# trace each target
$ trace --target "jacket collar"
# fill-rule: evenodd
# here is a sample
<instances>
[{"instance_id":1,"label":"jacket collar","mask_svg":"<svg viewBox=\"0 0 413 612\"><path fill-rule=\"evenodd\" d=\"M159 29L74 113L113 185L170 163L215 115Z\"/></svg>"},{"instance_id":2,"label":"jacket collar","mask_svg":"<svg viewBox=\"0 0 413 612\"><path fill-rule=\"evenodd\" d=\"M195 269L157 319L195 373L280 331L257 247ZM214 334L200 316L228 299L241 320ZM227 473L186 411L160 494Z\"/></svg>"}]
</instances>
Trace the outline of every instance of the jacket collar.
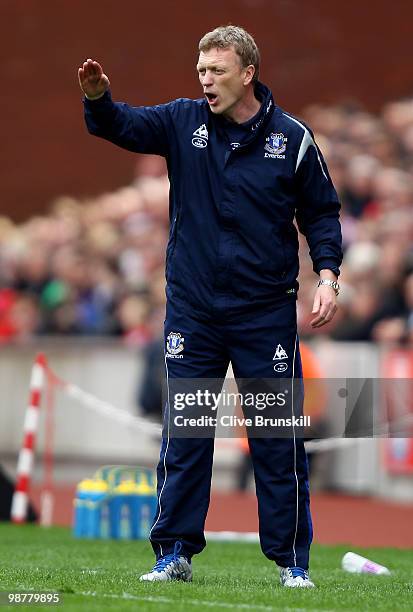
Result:
<instances>
[{"instance_id":1,"label":"jacket collar","mask_svg":"<svg viewBox=\"0 0 413 612\"><path fill-rule=\"evenodd\" d=\"M257 99L261 102L261 108L258 114L257 120L251 125L251 131L254 132L260 129L261 125L266 125L271 117L274 111L274 102L272 94L269 88L261 82L257 82L255 88L255 95Z\"/></svg>"},{"instance_id":2,"label":"jacket collar","mask_svg":"<svg viewBox=\"0 0 413 612\"><path fill-rule=\"evenodd\" d=\"M249 127L248 134L243 140L240 147L244 147L251 143L265 127L271 118L275 107L272 94L269 88L258 80L255 87L255 96L261 103L261 107L257 114L253 117L254 121L250 120L245 124ZM223 122L226 120L220 115L215 115L208 109L210 118L221 128L223 127Z\"/></svg>"}]
</instances>

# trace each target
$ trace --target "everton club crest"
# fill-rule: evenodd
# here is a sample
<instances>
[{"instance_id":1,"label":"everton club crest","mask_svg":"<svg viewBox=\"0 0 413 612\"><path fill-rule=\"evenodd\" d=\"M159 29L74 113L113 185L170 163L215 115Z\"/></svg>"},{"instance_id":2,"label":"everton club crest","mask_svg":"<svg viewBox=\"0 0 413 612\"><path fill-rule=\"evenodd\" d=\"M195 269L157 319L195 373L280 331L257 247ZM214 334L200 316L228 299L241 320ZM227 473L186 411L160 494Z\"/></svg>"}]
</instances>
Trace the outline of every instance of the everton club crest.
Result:
<instances>
[{"instance_id":1,"label":"everton club crest","mask_svg":"<svg viewBox=\"0 0 413 612\"><path fill-rule=\"evenodd\" d=\"M171 358L179 358L180 360L184 356L180 354L184 349L184 337L179 333L175 332L171 332L167 337L166 344L166 357Z\"/></svg>"},{"instance_id":2,"label":"everton club crest","mask_svg":"<svg viewBox=\"0 0 413 612\"><path fill-rule=\"evenodd\" d=\"M285 155L283 155L286 149L288 139L281 133L270 133L266 139L266 143L264 147L266 152L263 156L267 157L281 159L285 159Z\"/></svg>"}]
</instances>

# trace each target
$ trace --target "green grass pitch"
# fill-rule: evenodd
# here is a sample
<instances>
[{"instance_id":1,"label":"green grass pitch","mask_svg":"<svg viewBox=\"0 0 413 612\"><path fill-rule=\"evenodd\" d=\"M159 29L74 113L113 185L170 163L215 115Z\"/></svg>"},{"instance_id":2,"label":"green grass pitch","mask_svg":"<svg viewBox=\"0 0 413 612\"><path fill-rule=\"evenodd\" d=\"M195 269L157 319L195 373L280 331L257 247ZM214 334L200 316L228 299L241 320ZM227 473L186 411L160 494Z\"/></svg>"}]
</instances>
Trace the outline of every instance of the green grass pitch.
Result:
<instances>
[{"instance_id":1,"label":"green grass pitch","mask_svg":"<svg viewBox=\"0 0 413 612\"><path fill-rule=\"evenodd\" d=\"M356 549L361 553L389 567L394 572L391 577L350 575L340 569L341 558L350 547L313 545L312 552L311 574L318 588L312 590L285 590L279 585L276 567L263 556L257 544L211 542L202 554L193 558L194 578L193 583L138 583L138 576L153 564L152 550L147 542L128 542L75 540L68 529L55 527L47 529L29 525L21 526L0 524L0 591L39 592L60 592L63 602L57 609L95 611L107 610L120 611L191 611L232 610L236 611L305 610L413 610L413 551L390 549ZM0 609L7 610L51 609L57 606L1 605Z\"/></svg>"}]
</instances>

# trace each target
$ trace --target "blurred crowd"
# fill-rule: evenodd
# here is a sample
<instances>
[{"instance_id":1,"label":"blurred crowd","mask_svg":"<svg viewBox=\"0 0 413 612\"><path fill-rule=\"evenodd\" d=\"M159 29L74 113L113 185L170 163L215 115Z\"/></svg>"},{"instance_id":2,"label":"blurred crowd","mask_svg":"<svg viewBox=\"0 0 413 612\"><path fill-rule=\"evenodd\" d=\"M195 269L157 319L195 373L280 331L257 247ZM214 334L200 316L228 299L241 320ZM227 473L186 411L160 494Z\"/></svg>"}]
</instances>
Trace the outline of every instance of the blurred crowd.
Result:
<instances>
[{"instance_id":1,"label":"blurred crowd","mask_svg":"<svg viewBox=\"0 0 413 612\"><path fill-rule=\"evenodd\" d=\"M339 310L334 320L325 328L320 328L317 333L327 334L334 339L350 341L407 342L413 339L413 98L387 104L378 117L351 105L324 107L315 105L304 110L303 117L312 127L329 166L329 170L342 203L342 222L344 257L340 280L341 289ZM312 335L309 325L314 279L308 260L306 245L301 241L302 256L301 279L299 318L302 335Z\"/></svg>"},{"instance_id":2,"label":"blurred crowd","mask_svg":"<svg viewBox=\"0 0 413 612\"><path fill-rule=\"evenodd\" d=\"M6 217L0 217L0 342L24 342L39 335L119 336L133 346L144 347L160 336L164 315L164 257L168 234L168 181L163 159L157 157L143 156L138 158L136 176L131 185L86 201L63 196L54 202L48 214L31 218L19 226ZM345 254L341 277L340 309L333 322L328 326L313 331L309 325L316 280L305 240L301 237L301 263L299 305L299 325L302 336L325 335L341 340L391 342L405 342L413 338L413 98L387 104L378 117L352 105L323 106L315 105L305 109L300 115L313 129L328 166L342 203L342 224Z\"/></svg>"},{"instance_id":3,"label":"blurred crowd","mask_svg":"<svg viewBox=\"0 0 413 612\"><path fill-rule=\"evenodd\" d=\"M163 159L152 156L138 157L136 177L131 185L86 201L78 201L70 197L60 197L52 204L49 214L32 218L18 226L6 218L0 218L0 342L25 341L38 335L119 336L132 345L142 347L158 336L163 323L165 298L164 257L168 234L168 194L169 184Z\"/></svg>"}]
</instances>

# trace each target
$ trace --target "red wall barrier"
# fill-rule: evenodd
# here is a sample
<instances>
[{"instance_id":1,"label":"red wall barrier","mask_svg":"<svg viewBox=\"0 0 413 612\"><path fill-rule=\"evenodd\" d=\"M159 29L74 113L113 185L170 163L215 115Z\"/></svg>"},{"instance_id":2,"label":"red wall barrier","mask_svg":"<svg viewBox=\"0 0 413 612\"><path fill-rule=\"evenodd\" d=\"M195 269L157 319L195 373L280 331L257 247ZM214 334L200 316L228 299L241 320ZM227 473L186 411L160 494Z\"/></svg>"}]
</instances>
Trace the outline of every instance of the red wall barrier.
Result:
<instances>
[{"instance_id":1,"label":"red wall barrier","mask_svg":"<svg viewBox=\"0 0 413 612\"><path fill-rule=\"evenodd\" d=\"M134 156L86 136L76 75L78 64L89 55L100 60L110 76L114 97L138 104L150 104L184 96L195 97L200 94L195 71L197 42L203 33L220 23L240 23L255 35L262 52L262 79L272 87L277 101L292 112L298 112L305 105L315 102L330 102L352 99L359 100L373 110L378 109L384 102L413 92L413 79L411 70L413 3L408 0L388 0L333 2L329 0L211 0L206 5L190 0L149 2L102 0L3 0L1 10L2 34L0 38L1 110L1 133L0 194L3 211L17 220L25 218L34 211L45 211L54 197L63 193L79 196L99 193L127 183L133 174Z\"/></svg>"}]
</instances>

